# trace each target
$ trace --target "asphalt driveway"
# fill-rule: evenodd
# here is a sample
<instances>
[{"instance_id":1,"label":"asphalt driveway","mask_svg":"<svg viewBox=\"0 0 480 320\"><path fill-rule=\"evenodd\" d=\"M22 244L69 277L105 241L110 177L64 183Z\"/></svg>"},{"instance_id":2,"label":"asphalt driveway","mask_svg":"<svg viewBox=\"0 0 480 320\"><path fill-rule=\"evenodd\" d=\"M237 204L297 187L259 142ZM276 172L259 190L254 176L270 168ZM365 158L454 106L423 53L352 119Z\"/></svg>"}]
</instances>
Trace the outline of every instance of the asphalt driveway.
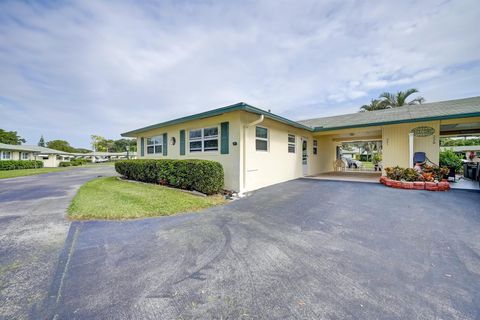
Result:
<instances>
[{"instance_id":1,"label":"asphalt driveway","mask_svg":"<svg viewBox=\"0 0 480 320\"><path fill-rule=\"evenodd\" d=\"M124 222L93 221L72 223L51 285L49 297L41 310L43 316L71 319L99 318L108 319L356 319L480 319L480 193L453 191L442 193L392 189L376 184L322 181L300 179L263 189L244 199L199 213ZM12 207L12 216L17 215Z\"/></svg>"},{"instance_id":2,"label":"asphalt driveway","mask_svg":"<svg viewBox=\"0 0 480 320\"><path fill-rule=\"evenodd\" d=\"M65 216L66 209L77 190L83 183L98 176L107 176L116 174L112 166L99 166L86 168L76 168L65 171L39 175L0 180L0 319L22 319L30 317L36 318L43 306L52 283L58 263L59 256L63 249L70 225Z\"/></svg>"}]
</instances>

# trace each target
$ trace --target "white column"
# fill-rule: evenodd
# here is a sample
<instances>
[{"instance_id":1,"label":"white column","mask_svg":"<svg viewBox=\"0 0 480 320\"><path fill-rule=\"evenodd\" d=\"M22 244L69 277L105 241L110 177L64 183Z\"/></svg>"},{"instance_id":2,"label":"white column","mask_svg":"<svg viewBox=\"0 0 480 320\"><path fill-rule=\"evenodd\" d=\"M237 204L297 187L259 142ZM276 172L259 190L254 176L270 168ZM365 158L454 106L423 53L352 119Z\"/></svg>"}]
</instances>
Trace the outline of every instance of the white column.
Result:
<instances>
[{"instance_id":1,"label":"white column","mask_svg":"<svg viewBox=\"0 0 480 320\"><path fill-rule=\"evenodd\" d=\"M414 133L409 133L409 167L412 168L413 168L414 164L413 164L414 146Z\"/></svg>"}]
</instances>

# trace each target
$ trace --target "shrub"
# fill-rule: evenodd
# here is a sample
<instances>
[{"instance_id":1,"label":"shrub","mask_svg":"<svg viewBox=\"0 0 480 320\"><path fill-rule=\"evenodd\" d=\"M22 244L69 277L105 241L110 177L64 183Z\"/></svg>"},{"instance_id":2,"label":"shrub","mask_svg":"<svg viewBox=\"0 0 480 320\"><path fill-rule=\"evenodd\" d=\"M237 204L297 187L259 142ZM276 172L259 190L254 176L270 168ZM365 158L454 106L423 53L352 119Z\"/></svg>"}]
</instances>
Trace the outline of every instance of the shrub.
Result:
<instances>
[{"instance_id":1,"label":"shrub","mask_svg":"<svg viewBox=\"0 0 480 320\"><path fill-rule=\"evenodd\" d=\"M446 150L440 152L439 162L440 166L444 166L450 168L454 168L456 172L458 172L462 170L462 159L450 149L446 149Z\"/></svg>"},{"instance_id":2,"label":"shrub","mask_svg":"<svg viewBox=\"0 0 480 320\"><path fill-rule=\"evenodd\" d=\"M67 161L64 161L59 163L59 167L68 167L72 166L72 163Z\"/></svg>"},{"instance_id":3,"label":"shrub","mask_svg":"<svg viewBox=\"0 0 480 320\"><path fill-rule=\"evenodd\" d=\"M43 162L39 160L2 160L4 161L0 161L0 170L10 170L25 169L42 168L43 166Z\"/></svg>"},{"instance_id":4,"label":"shrub","mask_svg":"<svg viewBox=\"0 0 480 320\"><path fill-rule=\"evenodd\" d=\"M436 180L441 181L449 171L448 168L435 166L424 165L421 174L412 168L402 168L398 166L394 167L389 167L385 168L386 175L389 179L401 181L400 180L411 182L418 181L434 181Z\"/></svg>"},{"instance_id":5,"label":"shrub","mask_svg":"<svg viewBox=\"0 0 480 320\"><path fill-rule=\"evenodd\" d=\"M205 160L175 160L171 159L151 160L140 159L142 160L120 160L115 162L115 168L118 173L129 179L138 181L168 185L178 188L198 191L207 194L211 194L218 193L223 188L224 182L224 173L222 165L218 162Z\"/></svg>"}]
</instances>

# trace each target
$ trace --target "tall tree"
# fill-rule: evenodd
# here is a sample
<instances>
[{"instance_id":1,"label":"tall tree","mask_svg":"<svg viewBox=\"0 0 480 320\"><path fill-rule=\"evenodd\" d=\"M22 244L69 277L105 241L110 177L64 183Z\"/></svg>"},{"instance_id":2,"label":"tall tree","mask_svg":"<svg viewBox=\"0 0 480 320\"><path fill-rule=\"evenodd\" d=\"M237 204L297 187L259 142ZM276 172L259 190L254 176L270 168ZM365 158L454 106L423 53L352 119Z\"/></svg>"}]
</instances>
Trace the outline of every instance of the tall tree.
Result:
<instances>
[{"instance_id":1,"label":"tall tree","mask_svg":"<svg viewBox=\"0 0 480 320\"><path fill-rule=\"evenodd\" d=\"M407 102L407 98L412 95L419 92L417 89L413 88L405 91L399 91L395 94L386 92L382 93L379 97L381 99L381 103L385 104L387 108L391 108L400 107L405 105L409 105L422 104L425 100L422 96L418 97Z\"/></svg>"},{"instance_id":2,"label":"tall tree","mask_svg":"<svg viewBox=\"0 0 480 320\"><path fill-rule=\"evenodd\" d=\"M74 149L67 141L63 140L54 140L47 142L46 145L49 148L61 151L68 152L74 152Z\"/></svg>"},{"instance_id":3,"label":"tall tree","mask_svg":"<svg viewBox=\"0 0 480 320\"><path fill-rule=\"evenodd\" d=\"M41 137L38 143L38 146L45 147L45 143L43 135L41 135Z\"/></svg>"},{"instance_id":4,"label":"tall tree","mask_svg":"<svg viewBox=\"0 0 480 320\"><path fill-rule=\"evenodd\" d=\"M372 111L385 109L388 107L380 100L376 99L372 99L370 103L370 104L363 105L360 109L360 112Z\"/></svg>"},{"instance_id":5,"label":"tall tree","mask_svg":"<svg viewBox=\"0 0 480 320\"><path fill-rule=\"evenodd\" d=\"M16 131L6 131L2 129L0 129L0 143L2 143L14 145L19 145L26 142L26 140L22 138L18 135Z\"/></svg>"}]
</instances>

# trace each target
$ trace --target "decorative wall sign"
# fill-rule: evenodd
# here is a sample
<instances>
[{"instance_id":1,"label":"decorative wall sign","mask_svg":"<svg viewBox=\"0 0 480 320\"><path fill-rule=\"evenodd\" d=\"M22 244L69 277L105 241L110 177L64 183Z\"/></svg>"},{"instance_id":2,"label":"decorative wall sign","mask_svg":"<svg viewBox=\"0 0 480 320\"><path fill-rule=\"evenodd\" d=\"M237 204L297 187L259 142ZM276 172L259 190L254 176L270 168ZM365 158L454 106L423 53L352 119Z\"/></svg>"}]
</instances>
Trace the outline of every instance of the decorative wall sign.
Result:
<instances>
[{"instance_id":1,"label":"decorative wall sign","mask_svg":"<svg viewBox=\"0 0 480 320\"><path fill-rule=\"evenodd\" d=\"M425 126L422 126L414 128L411 131L411 133L413 133L415 137L427 137L432 135L435 133L435 129L431 127Z\"/></svg>"}]
</instances>

